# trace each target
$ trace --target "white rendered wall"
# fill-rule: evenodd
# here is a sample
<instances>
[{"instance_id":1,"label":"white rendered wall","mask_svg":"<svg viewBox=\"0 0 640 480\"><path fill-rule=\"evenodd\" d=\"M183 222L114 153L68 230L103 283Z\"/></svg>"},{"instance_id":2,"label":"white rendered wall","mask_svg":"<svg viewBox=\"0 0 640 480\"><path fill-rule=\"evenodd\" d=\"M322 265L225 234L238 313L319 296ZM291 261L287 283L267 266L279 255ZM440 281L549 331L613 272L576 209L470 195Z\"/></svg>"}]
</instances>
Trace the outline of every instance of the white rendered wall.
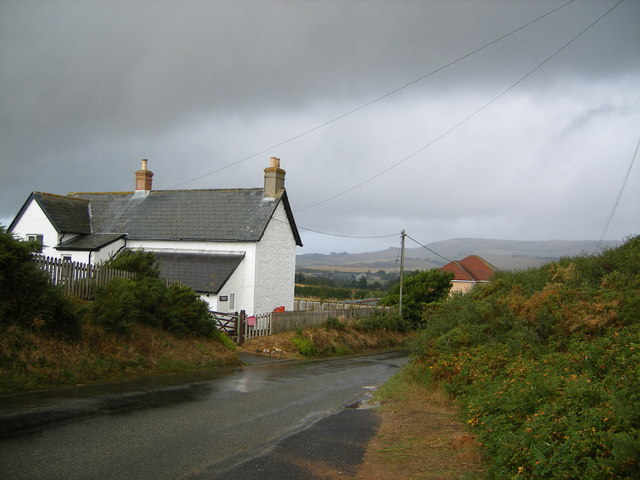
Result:
<instances>
[{"instance_id":1,"label":"white rendered wall","mask_svg":"<svg viewBox=\"0 0 640 480\"><path fill-rule=\"evenodd\" d=\"M55 254L57 257L61 257L65 255L72 255L72 261L95 265L108 260L109 258L117 253L127 245L125 239L120 239L104 247L99 251L75 251L55 250Z\"/></svg>"},{"instance_id":2,"label":"white rendered wall","mask_svg":"<svg viewBox=\"0 0 640 480\"><path fill-rule=\"evenodd\" d=\"M246 279L245 275L247 271L253 271L253 268L243 268L243 265L247 260L246 256L225 284L217 295L217 306L216 311L227 313L239 312L244 309L248 316L252 314L254 306L253 285L250 289L244 286L249 283L250 279ZM227 297L227 301L219 301L220 296ZM231 304L231 294L234 294L234 305Z\"/></svg>"},{"instance_id":3,"label":"white rendered wall","mask_svg":"<svg viewBox=\"0 0 640 480\"><path fill-rule=\"evenodd\" d=\"M127 241L123 238L116 241L108 245L103 247L100 251L95 252L91 252L91 264L97 264L109 260L113 256L117 254L122 249L127 246Z\"/></svg>"},{"instance_id":4,"label":"white rendered wall","mask_svg":"<svg viewBox=\"0 0 640 480\"><path fill-rule=\"evenodd\" d=\"M209 310L214 311L219 311L217 307L217 298L218 298L216 294L199 294L199 298L207 303L208 305Z\"/></svg>"},{"instance_id":5,"label":"white rendered wall","mask_svg":"<svg viewBox=\"0 0 640 480\"><path fill-rule=\"evenodd\" d=\"M185 241L161 241L127 240L127 248L132 249L142 248L151 252L183 253L218 254L244 254L244 258L230 278L217 295L202 296L203 300L208 302L212 310L224 312L245 310L249 316L254 310L254 291L256 244L252 242L207 242ZM230 292L235 294L235 308L230 309L228 302L218 302L218 296L229 296Z\"/></svg>"},{"instance_id":6,"label":"white rendered wall","mask_svg":"<svg viewBox=\"0 0 640 480\"><path fill-rule=\"evenodd\" d=\"M284 306L286 310L293 310L296 252L296 244L282 201L276 209L272 218L267 227L262 239L257 245L255 283L255 314L271 312L275 307Z\"/></svg>"},{"instance_id":7,"label":"white rendered wall","mask_svg":"<svg viewBox=\"0 0 640 480\"><path fill-rule=\"evenodd\" d=\"M58 243L58 233L35 200L32 200L18 222L14 227L12 231L16 236L23 240L27 240L28 235L43 235L43 249L42 254L46 256L60 258L59 252L53 249Z\"/></svg>"}]
</instances>

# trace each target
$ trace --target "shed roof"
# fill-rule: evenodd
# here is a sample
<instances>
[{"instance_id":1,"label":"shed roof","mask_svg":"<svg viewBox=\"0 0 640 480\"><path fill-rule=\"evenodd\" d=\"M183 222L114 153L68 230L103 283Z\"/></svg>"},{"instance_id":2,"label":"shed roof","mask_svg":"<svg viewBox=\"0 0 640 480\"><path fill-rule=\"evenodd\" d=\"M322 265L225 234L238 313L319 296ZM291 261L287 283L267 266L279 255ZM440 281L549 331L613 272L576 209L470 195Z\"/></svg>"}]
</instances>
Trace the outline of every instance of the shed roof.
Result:
<instances>
[{"instance_id":1,"label":"shed roof","mask_svg":"<svg viewBox=\"0 0 640 480\"><path fill-rule=\"evenodd\" d=\"M105 234L93 233L95 234L82 235L60 244L54 249L66 251L98 251L103 247L112 243L118 240L126 237L126 234Z\"/></svg>"},{"instance_id":2,"label":"shed roof","mask_svg":"<svg viewBox=\"0 0 640 480\"><path fill-rule=\"evenodd\" d=\"M243 260L245 254L204 254L182 253L153 252L159 263L161 277L178 280L198 292L211 293L217 294Z\"/></svg>"}]
</instances>

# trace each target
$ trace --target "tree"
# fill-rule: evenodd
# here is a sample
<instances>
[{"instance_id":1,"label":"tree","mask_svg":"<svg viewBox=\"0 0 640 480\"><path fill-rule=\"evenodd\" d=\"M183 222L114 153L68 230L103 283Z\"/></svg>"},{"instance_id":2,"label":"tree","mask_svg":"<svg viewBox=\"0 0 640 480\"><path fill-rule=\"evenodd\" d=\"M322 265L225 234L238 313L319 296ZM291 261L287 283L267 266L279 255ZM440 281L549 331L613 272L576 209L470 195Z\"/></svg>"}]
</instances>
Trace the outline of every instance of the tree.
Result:
<instances>
[{"instance_id":1,"label":"tree","mask_svg":"<svg viewBox=\"0 0 640 480\"><path fill-rule=\"evenodd\" d=\"M404 280L403 297L403 317L408 321L416 328L420 326L423 309L426 305L445 298L448 294L451 288L451 281L453 278L453 273L444 271L440 269L429 269L431 270L417 271L413 272L407 275ZM399 304L399 297L400 285L398 281L381 300L381 305L396 306Z\"/></svg>"}]
</instances>

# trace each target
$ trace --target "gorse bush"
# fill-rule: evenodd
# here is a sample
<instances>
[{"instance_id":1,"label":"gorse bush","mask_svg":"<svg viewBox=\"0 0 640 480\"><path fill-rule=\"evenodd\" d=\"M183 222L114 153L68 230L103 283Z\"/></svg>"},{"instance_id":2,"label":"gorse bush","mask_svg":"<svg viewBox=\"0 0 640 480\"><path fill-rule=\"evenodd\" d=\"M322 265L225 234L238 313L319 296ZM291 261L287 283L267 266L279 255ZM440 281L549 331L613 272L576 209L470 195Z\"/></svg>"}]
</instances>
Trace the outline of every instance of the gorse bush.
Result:
<instances>
[{"instance_id":1,"label":"gorse bush","mask_svg":"<svg viewBox=\"0 0 640 480\"><path fill-rule=\"evenodd\" d=\"M605 251L601 255L569 258L527 272L499 273L491 284L432 307L425 312L425 326L415 347L416 363L422 366L420 375L427 381L444 384L462 405L468 422L475 430L487 453L487 478L508 479L590 479L637 478L640 469L640 237L633 237L619 248Z\"/></svg>"},{"instance_id":2,"label":"gorse bush","mask_svg":"<svg viewBox=\"0 0 640 480\"><path fill-rule=\"evenodd\" d=\"M105 286L97 290L96 299L91 307L94 320L110 332L122 334L130 334L132 325L137 322L164 329L180 337L190 335L211 336L214 326L207 303L201 300L191 288L180 285L167 286L158 277L159 270L155 258L151 253L138 250L133 252L125 251L109 261L109 265L122 269L136 272L136 279L114 279ZM124 253L124 260L119 259Z\"/></svg>"},{"instance_id":3,"label":"gorse bush","mask_svg":"<svg viewBox=\"0 0 640 480\"><path fill-rule=\"evenodd\" d=\"M51 285L45 273L38 269L32 260L35 244L18 240L0 226L0 327L17 326L37 330L41 330L63 336L74 337L78 335L80 326L79 316L71 302L67 299L59 288Z\"/></svg>"},{"instance_id":4,"label":"gorse bush","mask_svg":"<svg viewBox=\"0 0 640 480\"><path fill-rule=\"evenodd\" d=\"M137 299L136 292L138 284L133 279L119 278L114 278L103 287L96 289L96 297L91 307L93 319L111 333L126 334L130 333L133 324L137 322L140 316L140 306Z\"/></svg>"},{"instance_id":5,"label":"gorse bush","mask_svg":"<svg viewBox=\"0 0 640 480\"><path fill-rule=\"evenodd\" d=\"M152 252L148 252L142 249L130 250L124 249L103 264L106 267L127 271L135 273L138 279L146 277L154 278L158 278L160 270L157 259Z\"/></svg>"},{"instance_id":6,"label":"gorse bush","mask_svg":"<svg viewBox=\"0 0 640 480\"><path fill-rule=\"evenodd\" d=\"M200 299L190 288L183 286L166 286L158 279L133 280L116 278L97 291L96 299L91 308L94 321L112 333L129 334L134 323L141 323L164 329L179 337L190 335L211 336L215 328L206 303Z\"/></svg>"},{"instance_id":7,"label":"gorse bush","mask_svg":"<svg viewBox=\"0 0 640 480\"><path fill-rule=\"evenodd\" d=\"M162 327L178 336L184 336L191 334L206 336L210 336L214 327L213 320L210 315L207 303L200 299L191 288L185 286L173 285L166 290L164 306L165 304L165 309L162 317L163 323Z\"/></svg>"}]
</instances>

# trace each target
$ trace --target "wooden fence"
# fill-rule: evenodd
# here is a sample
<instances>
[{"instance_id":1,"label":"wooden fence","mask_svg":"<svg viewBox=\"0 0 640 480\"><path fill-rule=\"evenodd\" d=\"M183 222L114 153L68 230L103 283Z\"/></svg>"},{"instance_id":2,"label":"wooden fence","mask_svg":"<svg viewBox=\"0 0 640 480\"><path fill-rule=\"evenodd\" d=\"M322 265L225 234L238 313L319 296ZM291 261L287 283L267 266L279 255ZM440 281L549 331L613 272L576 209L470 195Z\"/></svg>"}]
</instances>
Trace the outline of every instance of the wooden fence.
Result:
<instances>
[{"instance_id":1,"label":"wooden fence","mask_svg":"<svg viewBox=\"0 0 640 480\"><path fill-rule=\"evenodd\" d=\"M114 278L132 278L136 275L132 272L77 262L39 255L34 257L34 261L38 267L47 274L51 283L62 287L65 293L83 299L90 300L94 298L95 288L100 287L105 285ZM162 279L163 282L168 285L181 284L178 281Z\"/></svg>"},{"instance_id":2,"label":"wooden fence","mask_svg":"<svg viewBox=\"0 0 640 480\"><path fill-rule=\"evenodd\" d=\"M241 323L242 337L246 339L305 328L319 326L323 324L330 318L336 318L342 321L346 321L358 318L367 318L372 316L383 310L379 308L352 308L342 309L338 309L315 311L295 311L273 312L246 318L243 326Z\"/></svg>"},{"instance_id":3,"label":"wooden fence","mask_svg":"<svg viewBox=\"0 0 640 480\"><path fill-rule=\"evenodd\" d=\"M324 302L310 300L296 299L294 301L294 311L308 311L339 310L368 309L377 308L377 306L365 303L349 302L332 302L322 301Z\"/></svg>"}]
</instances>

